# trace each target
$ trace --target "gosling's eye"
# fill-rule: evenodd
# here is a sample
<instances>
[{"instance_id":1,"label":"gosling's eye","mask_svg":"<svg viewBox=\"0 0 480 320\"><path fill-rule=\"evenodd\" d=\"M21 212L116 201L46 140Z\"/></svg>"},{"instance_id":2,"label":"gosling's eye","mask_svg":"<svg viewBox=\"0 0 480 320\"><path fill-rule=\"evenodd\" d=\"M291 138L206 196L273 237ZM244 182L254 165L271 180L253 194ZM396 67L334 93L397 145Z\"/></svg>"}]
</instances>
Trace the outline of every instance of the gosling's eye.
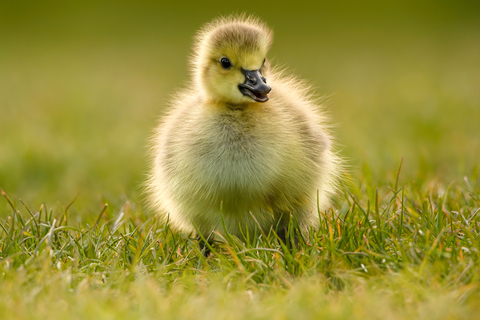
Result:
<instances>
[{"instance_id":1,"label":"gosling's eye","mask_svg":"<svg viewBox=\"0 0 480 320\"><path fill-rule=\"evenodd\" d=\"M220 62L221 64L224 69L230 69L232 65L229 59L225 57L224 57L222 58L221 58Z\"/></svg>"}]
</instances>

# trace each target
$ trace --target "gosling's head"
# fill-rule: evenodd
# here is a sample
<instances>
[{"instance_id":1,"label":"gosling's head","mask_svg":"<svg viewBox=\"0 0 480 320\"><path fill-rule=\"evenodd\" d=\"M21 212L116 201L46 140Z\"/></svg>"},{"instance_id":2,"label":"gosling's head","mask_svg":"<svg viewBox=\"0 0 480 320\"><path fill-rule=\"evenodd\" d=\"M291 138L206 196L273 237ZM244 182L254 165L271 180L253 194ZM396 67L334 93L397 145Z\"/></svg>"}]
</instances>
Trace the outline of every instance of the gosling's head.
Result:
<instances>
[{"instance_id":1,"label":"gosling's head","mask_svg":"<svg viewBox=\"0 0 480 320\"><path fill-rule=\"evenodd\" d=\"M267 83L268 76L267 74L266 55L271 45L272 39L272 32L263 24L254 18L241 17L235 17L223 18L206 25L197 36L195 48L192 59L192 66L195 83L205 92L208 99L232 105L244 105L252 103L269 101L268 94L272 89Z\"/></svg>"}]
</instances>

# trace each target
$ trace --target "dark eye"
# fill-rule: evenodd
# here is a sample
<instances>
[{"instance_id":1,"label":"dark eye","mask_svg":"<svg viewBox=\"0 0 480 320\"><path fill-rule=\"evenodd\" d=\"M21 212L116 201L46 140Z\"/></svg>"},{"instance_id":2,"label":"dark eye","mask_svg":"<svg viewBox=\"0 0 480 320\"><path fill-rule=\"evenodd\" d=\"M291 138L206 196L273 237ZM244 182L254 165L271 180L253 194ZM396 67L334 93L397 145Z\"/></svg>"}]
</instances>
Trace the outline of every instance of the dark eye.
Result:
<instances>
[{"instance_id":1,"label":"dark eye","mask_svg":"<svg viewBox=\"0 0 480 320\"><path fill-rule=\"evenodd\" d=\"M224 69L228 69L231 68L232 65L229 59L225 57L221 58L220 62L222 66Z\"/></svg>"}]
</instances>

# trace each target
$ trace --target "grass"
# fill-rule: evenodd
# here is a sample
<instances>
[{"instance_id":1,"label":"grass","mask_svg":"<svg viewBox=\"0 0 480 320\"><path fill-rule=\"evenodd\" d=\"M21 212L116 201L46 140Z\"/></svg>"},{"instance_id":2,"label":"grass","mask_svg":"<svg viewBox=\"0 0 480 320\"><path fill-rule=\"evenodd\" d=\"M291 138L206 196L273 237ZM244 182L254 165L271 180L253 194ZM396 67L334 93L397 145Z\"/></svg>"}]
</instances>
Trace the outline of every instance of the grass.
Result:
<instances>
[{"instance_id":1,"label":"grass","mask_svg":"<svg viewBox=\"0 0 480 320\"><path fill-rule=\"evenodd\" d=\"M395 180L383 192L376 188L375 198L369 199L366 190L374 185L361 185L350 189L338 203L338 209L322 213L321 229L300 240L296 249L291 236L284 245L273 232L252 237L246 243L230 235L223 235L225 243L214 244L211 255L205 258L199 250L198 241L186 235L172 233L167 224L145 215L127 202L123 207L113 208L106 204L95 220L69 223L68 205L64 210L53 211L44 204L36 211L20 200L15 201L2 191L11 212L1 223L0 240L1 301L0 310L4 318L26 319L63 318L161 318L277 319L326 317L340 319L404 319L408 317L431 319L473 319L478 313L480 293L480 241L480 186L477 172L460 183L453 183L448 186L402 186Z\"/></svg>"},{"instance_id":2,"label":"grass","mask_svg":"<svg viewBox=\"0 0 480 320\"><path fill-rule=\"evenodd\" d=\"M479 319L480 141L480 90L480 33L477 4L466 1L437 1L386 3L377 0L286 3L208 1L192 5L143 1L131 3L125 0L113 4L94 1L67 4L61 1L27 2L4 1L0 3L0 187L3 191L0 197L0 319L184 319L301 319ZM312 82L327 106L341 155L349 160L351 184L338 196L331 210L321 213L322 228L299 242L299 248L283 246L273 233L250 238L248 244L225 234L226 243L214 245L213 253L206 259L189 235L173 234L164 223L143 208L140 184L146 179L148 138L168 99L188 78L186 62L194 32L205 22L218 15L237 11L254 12L275 29L275 41L268 58L294 69L296 74Z\"/></svg>"}]
</instances>

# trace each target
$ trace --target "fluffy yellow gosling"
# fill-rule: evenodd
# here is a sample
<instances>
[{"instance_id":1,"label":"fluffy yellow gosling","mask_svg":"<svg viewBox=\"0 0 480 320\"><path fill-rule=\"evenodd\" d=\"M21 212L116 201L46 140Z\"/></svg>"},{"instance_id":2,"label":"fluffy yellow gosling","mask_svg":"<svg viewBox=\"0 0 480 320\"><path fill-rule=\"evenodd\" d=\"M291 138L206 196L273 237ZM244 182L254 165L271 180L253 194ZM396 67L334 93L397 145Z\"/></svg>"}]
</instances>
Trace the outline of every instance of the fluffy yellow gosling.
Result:
<instances>
[{"instance_id":1,"label":"fluffy yellow gosling","mask_svg":"<svg viewBox=\"0 0 480 320\"><path fill-rule=\"evenodd\" d=\"M248 228L250 232L259 227L268 232L269 228L286 227L292 214L302 227L317 226L319 222L319 211L326 210L335 191L339 162L331 147L332 142L319 106L308 94L309 88L305 83L271 68L266 57L272 41L272 32L256 18L229 17L216 20L206 25L197 35L191 61L192 79L187 88L181 91L172 99L170 113L164 118L155 135L153 154L153 168L148 187L151 204L159 214L169 220L171 228L185 232L194 232L196 228L207 237L213 230L225 231L240 236Z\"/></svg>"}]
</instances>

